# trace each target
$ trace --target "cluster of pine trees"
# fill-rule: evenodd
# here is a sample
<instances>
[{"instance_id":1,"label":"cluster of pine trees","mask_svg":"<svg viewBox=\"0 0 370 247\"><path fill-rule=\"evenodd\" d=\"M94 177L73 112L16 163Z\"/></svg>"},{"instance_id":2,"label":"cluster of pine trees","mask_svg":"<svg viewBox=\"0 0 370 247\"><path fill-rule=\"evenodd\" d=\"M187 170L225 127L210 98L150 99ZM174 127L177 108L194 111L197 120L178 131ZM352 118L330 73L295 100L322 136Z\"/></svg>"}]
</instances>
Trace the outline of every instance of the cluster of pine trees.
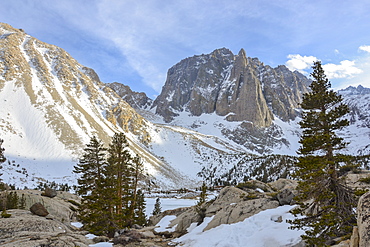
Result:
<instances>
[{"instance_id":1,"label":"cluster of pine trees","mask_svg":"<svg viewBox=\"0 0 370 247\"><path fill-rule=\"evenodd\" d=\"M0 205L0 210L4 211L8 209L25 209L25 202L26 202L24 194L22 194L20 198L17 193L18 192L11 192L9 193L2 193L0 197L0 201L2 202Z\"/></svg>"},{"instance_id":2,"label":"cluster of pine trees","mask_svg":"<svg viewBox=\"0 0 370 247\"><path fill-rule=\"evenodd\" d=\"M143 164L139 156L132 157L128 149L128 141L123 133L117 133L113 137L108 149L104 148L103 143L94 136L86 146L84 153L78 164L74 168L74 172L81 174L76 191L82 198L82 202L79 208L79 213L80 221L84 224L84 228L94 234L112 236L115 231L126 227L130 227L134 224L142 225L146 224L144 193L138 188L138 184L143 175Z\"/></svg>"}]
</instances>

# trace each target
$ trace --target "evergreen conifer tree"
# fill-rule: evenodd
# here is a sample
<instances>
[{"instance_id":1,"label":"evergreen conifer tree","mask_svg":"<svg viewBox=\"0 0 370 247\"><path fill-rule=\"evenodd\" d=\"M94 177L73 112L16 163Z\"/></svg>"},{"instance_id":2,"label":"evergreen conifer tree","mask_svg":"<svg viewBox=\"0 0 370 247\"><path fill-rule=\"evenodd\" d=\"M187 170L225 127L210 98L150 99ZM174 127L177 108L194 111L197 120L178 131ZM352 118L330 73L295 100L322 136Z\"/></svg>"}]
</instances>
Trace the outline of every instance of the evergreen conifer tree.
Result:
<instances>
[{"instance_id":1,"label":"evergreen conifer tree","mask_svg":"<svg viewBox=\"0 0 370 247\"><path fill-rule=\"evenodd\" d=\"M138 183L144 171L144 167L142 162L139 156L137 155L133 158L132 163L133 172L132 175L132 190L133 192L132 201L130 204L131 210L130 214L130 218L135 218L135 211L139 208L137 207L141 207L144 205L137 205L138 202L142 203L141 200L145 199L143 198L139 198L137 194L139 192L138 187ZM144 206L144 212L145 210L145 204ZM145 212L144 215L145 217Z\"/></svg>"},{"instance_id":2,"label":"evergreen conifer tree","mask_svg":"<svg viewBox=\"0 0 370 247\"><path fill-rule=\"evenodd\" d=\"M160 198L157 198L156 200L152 214L152 215L156 215L160 214L162 209L161 210L161 205Z\"/></svg>"},{"instance_id":3,"label":"evergreen conifer tree","mask_svg":"<svg viewBox=\"0 0 370 247\"><path fill-rule=\"evenodd\" d=\"M104 193L103 183L104 179L104 171L106 164L106 150L103 146L102 142L94 136L90 140L90 144L87 144L82 157L74 168L74 172L81 174L80 178L77 180L78 184L76 191L82 198L82 201L78 209L80 221L84 224L84 227L92 233L99 235L106 235L106 222L109 217L109 213L106 209L104 202L101 198Z\"/></svg>"},{"instance_id":4,"label":"evergreen conifer tree","mask_svg":"<svg viewBox=\"0 0 370 247\"><path fill-rule=\"evenodd\" d=\"M341 95L329 89L331 85L329 81L326 77L320 61L316 61L313 66L311 92L304 94L301 106L303 110L302 117L302 121L299 123L303 131L300 141L301 146L298 151L299 157L296 166L295 176L300 180L297 189L299 193L296 199L300 206L292 213L303 215L303 218L290 221L292 228L305 229L305 233L302 237L308 244L313 245L322 246L328 243L332 238L342 236L351 232L353 225L356 221L353 209L355 206L355 200L353 192L348 188L338 174L339 169L345 160L345 156L338 152L348 144L343 139L337 136L336 132L349 124L348 120L343 118L349 111L348 106L343 103Z\"/></svg>"},{"instance_id":5,"label":"evergreen conifer tree","mask_svg":"<svg viewBox=\"0 0 370 247\"><path fill-rule=\"evenodd\" d=\"M107 187L109 190L107 194L111 198L112 206L111 212L114 219L114 224L118 230L131 225L133 217L132 211L130 206L133 199L134 192L133 185L133 177L134 171L132 162L132 158L128 149L129 144L124 134L122 133L116 133L113 137L108 150L109 155L108 160L108 165L106 171Z\"/></svg>"},{"instance_id":6,"label":"evergreen conifer tree","mask_svg":"<svg viewBox=\"0 0 370 247\"><path fill-rule=\"evenodd\" d=\"M201 187L201 192L199 197L199 201L197 202L196 209L197 212L199 217L198 225L200 225L203 221L206 215L206 213L205 215L206 209L205 204L207 196L206 191L207 191L207 187L204 181Z\"/></svg>"},{"instance_id":7,"label":"evergreen conifer tree","mask_svg":"<svg viewBox=\"0 0 370 247\"><path fill-rule=\"evenodd\" d=\"M146 205L144 195L144 193L139 189L136 194L135 212L134 217L134 222L132 223L137 224L142 226L146 225L147 221L145 213Z\"/></svg>"},{"instance_id":8,"label":"evergreen conifer tree","mask_svg":"<svg viewBox=\"0 0 370 247\"><path fill-rule=\"evenodd\" d=\"M2 139L0 139L0 164L5 162L6 160L5 155L4 157L4 152L5 150L2 146L4 140Z\"/></svg>"},{"instance_id":9,"label":"evergreen conifer tree","mask_svg":"<svg viewBox=\"0 0 370 247\"><path fill-rule=\"evenodd\" d=\"M97 235L106 235L113 237L116 230L131 226L134 224L144 225L146 223L144 194L138 188L139 181L141 178L143 170L143 165L139 157L132 158L128 148L128 141L123 133L116 133L113 137L108 149L103 148L103 144L94 137L93 137L85 150L83 157L75 168L74 172L82 174L78 182L79 185L76 190L82 197L82 202L79 210L81 222L84 224L84 228Z\"/></svg>"},{"instance_id":10,"label":"evergreen conifer tree","mask_svg":"<svg viewBox=\"0 0 370 247\"><path fill-rule=\"evenodd\" d=\"M5 149L2 147L3 141L3 139L0 139L0 170L3 168L1 165L3 163L7 160L6 159L4 155L4 153ZM2 174L3 173L0 173L0 177ZM1 178L0 180L1 182Z\"/></svg>"}]
</instances>

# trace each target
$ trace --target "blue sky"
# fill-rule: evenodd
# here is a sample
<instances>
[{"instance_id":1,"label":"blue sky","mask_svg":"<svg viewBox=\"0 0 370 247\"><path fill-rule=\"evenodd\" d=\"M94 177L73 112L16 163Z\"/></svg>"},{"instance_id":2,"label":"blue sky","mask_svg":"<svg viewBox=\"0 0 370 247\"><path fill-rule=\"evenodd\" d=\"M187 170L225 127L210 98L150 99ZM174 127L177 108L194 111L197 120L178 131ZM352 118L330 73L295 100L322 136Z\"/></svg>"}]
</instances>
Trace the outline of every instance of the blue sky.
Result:
<instances>
[{"instance_id":1,"label":"blue sky","mask_svg":"<svg viewBox=\"0 0 370 247\"><path fill-rule=\"evenodd\" d=\"M0 22L5 22L16 28L22 28L29 34L45 42L62 47L82 64L95 70L103 82L119 82L129 85L133 90L146 92L152 98L159 94L166 78L167 70L182 59L195 55L209 53L218 48L226 47L236 53L242 48L246 49L247 56L257 57L264 63L273 67L284 64L293 70L298 70L308 75L312 61L318 59L322 61L325 71L335 89L361 84L370 88L370 1L365 0L198 0L36 0L0 0Z\"/></svg>"}]
</instances>

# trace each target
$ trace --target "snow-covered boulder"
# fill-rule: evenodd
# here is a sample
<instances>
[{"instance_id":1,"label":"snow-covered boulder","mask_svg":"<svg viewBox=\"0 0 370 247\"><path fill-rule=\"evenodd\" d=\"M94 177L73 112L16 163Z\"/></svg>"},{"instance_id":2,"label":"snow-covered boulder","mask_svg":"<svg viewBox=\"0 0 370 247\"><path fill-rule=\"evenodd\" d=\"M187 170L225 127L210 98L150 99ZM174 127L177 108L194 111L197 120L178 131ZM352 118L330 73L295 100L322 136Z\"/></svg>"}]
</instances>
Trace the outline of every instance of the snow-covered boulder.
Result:
<instances>
[{"instance_id":1,"label":"snow-covered boulder","mask_svg":"<svg viewBox=\"0 0 370 247\"><path fill-rule=\"evenodd\" d=\"M266 198L258 198L244 201L237 203L232 203L226 206L216 213L212 220L208 224L204 229L204 231L211 229L218 226L222 224L230 224L239 222L244 220L249 217L258 213L264 210L269 209L275 208L279 206L279 201L273 200Z\"/></svg>"},{"instance_id":2,"label":"snow-covered boulder","mask_svg":"<svg viewBox=\"0 0 370 247\"><path fill-rule=\"evenodd\" d=\"M230 224L239 222L264 210L278 207L280 205L276 198L271 195L271 192L265 192L259 188L254 189L246 188L244 190L234 187L229 186L224 188L223 188L217 198L202 205L205 210L205 215L202 216L209 218L212 217L205 226L204 231L208 230L223 224ZM169 222L167 229L172 229L175 235L186 233L191 225L195 224L199 224L204 220L195 206L186 209L166 211L159 215L151 218L152 223L158 222L165 217L173 216Z\"/></svg>"}]
</instances>

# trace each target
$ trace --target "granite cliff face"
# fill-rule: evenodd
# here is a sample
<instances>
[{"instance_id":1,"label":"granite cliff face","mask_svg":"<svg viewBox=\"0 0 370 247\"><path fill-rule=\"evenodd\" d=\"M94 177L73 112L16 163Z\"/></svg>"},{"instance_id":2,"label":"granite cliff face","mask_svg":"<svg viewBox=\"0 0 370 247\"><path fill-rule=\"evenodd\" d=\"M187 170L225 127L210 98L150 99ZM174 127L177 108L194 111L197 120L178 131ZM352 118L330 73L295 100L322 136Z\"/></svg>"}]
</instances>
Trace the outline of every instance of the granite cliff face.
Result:
<instances>
[{"instance_id":1,"label":"granite cliff face","mask_svg":"<svg viewBox=\"0 0 370 247\"><path fill-rule=\"evenodd\" d=\"M236 55L226 48L214 50L211 54L190 57L183 60L168 70L166 81L161 93L155 100L152 107L155 108L155 112L163 117L166 122L171 122L181 112L185 111L195 116L199 116L205 113L215 113L220 116L225 116L228 121L248 121L259 127L267 127L271 125L274 115L285 121L292 120L297 116L296 109L310 82L306 77L297 72L291 72L284 66L273 68L266 66L256 58L249 58L243 49Z\"/></svg>"},{"instance_id":2,"label":"granite cliff face","mask_svg":"<svg viewBox=\"0 0 370 247\"><path fill-rule=\"evenodd\" d=\"M148 97L147 96L144 92L138 92L132 91L130 87L126 85L116 82L112 82L114 83L106 83L106 86L110 88L114 91L126 102L133 108L136 110L139 109L146 109L152 105L153 101L153 100Z\"/></svg>"}]
</instances>

